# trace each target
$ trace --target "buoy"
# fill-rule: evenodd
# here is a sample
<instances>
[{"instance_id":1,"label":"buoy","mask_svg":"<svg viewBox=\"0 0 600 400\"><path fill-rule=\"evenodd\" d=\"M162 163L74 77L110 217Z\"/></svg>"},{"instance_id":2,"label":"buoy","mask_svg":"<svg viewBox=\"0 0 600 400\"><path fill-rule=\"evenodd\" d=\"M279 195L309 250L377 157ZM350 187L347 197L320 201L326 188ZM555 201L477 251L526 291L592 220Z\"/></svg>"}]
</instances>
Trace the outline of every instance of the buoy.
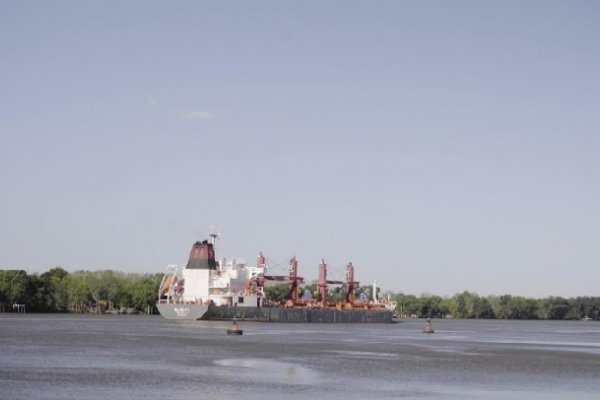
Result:
<instances>
[{"instance_id":1,"label":"buoy","mask_svg":"<svg viewBox=\"0 0 600 400\"><path fill-rule=\"evenodd\" d=\"M434 331L430 322L430 319L427 319L425 326L423 330L423 333L434 333Z\"/></svg>"},{"instance_id":2,"label":"buoy","mask_svg":"<svg viewBox=\"0 0 600 400\"><path fill-rule=\"evenodd\" d=\"M228 335L241 335L243 334L243 330L239 328L236 317L235 319L234 317L233 322L231 329L228 329L227 332Z\"/></svg>"}]
</instances>

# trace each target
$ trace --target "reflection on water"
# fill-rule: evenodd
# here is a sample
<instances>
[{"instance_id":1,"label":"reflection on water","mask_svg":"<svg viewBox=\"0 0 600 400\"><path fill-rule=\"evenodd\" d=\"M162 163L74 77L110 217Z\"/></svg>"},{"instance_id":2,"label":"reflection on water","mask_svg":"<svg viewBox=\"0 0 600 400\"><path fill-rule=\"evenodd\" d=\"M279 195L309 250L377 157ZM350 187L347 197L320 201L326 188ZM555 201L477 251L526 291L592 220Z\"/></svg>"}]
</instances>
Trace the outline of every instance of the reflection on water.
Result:
<instances>
[{"instance_id":1,"label":"reflection on water","mask_svg":"<svg viewBox=\"0 0 600 400\"><path fill-rule=\"evenodd\" d=\"M234 375L236 379L245 380L260 380L266 382L279 382L288 384L315 385L319 384L319 378L315 371L309 369L292 363L272 360L268 359L246 358L244 359L231 359L215 360L214 364L225 368L221 369L220 373L224 375Z\"/></svg>"},{"instance_id":2,"label":"reflection on water","mask_svg":"<svg viewBox=\"0 0 600 400\"><path fill-rule=\"evenodd\" d=\"M600 324L593 322L475 321L433 320L435 335L421 334L424 321L410 320L388 325L291 324L243 323L244 335L236 337L225 335L230 323L203 321L175 322L156 317L0 314L0 399L177 399L280 399L284 396L300 399L368 399L391 398L418 399L595 399L597 382L600 377Z\"/></svg>"}]
</instances>

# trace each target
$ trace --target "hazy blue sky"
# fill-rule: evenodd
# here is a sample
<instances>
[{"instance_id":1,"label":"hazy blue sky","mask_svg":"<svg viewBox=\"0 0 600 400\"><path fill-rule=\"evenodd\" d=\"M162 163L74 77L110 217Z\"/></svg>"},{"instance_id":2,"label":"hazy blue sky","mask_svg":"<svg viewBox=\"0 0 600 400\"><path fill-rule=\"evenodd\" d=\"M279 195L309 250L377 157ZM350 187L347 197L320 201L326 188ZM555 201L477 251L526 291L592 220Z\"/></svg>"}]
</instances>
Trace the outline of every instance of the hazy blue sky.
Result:
<instances>
[{"instance_id":1,"label":"hazy blue sky","mask_svg":"<svg viewBox=\"0 0 600 400\"><path fill-rule=\"evenodd\" d=\"M348 260L356 265L356 279L365 283L377 278L385 290L450 295L467 289L481 294L550 295L600 295L600 1L211 1L94 1L0 1L0 267L42 272L59 264L68 270L108 268L136 272L162 272L167 264L185 262L192 242L206 237L209 224L218 224L223 234L217 253L252 261L261 249L271 263L285 265L292 255L298 255L302 277L316 279L320 257L327 258L331 279L341 279Z\"/></svg>"}]
</instances>

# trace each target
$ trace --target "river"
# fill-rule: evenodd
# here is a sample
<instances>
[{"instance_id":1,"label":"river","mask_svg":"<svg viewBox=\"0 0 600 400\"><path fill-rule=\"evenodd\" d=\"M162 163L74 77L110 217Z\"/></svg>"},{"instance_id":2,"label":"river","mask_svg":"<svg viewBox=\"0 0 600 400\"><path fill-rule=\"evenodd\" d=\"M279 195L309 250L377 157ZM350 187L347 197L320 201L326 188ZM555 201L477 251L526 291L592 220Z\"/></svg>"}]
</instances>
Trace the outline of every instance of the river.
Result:
<instances>
[{"instance_id":1,"label":"river","mask_svg":"<svg viewBox=\"0 0 600 400\"><path fill-rule=\"evenodd\" d=\"M436 333L428 335L421 333L425 320L406 320L393 324L286 324L242 322L243 336L226 336L230 323L205 321L174 322L155 316L0 314L0 400L62 399L191 399L362 399L598 399L600 379L600 322L566 321L431 320Z\"/></svg>"}]
</instances>

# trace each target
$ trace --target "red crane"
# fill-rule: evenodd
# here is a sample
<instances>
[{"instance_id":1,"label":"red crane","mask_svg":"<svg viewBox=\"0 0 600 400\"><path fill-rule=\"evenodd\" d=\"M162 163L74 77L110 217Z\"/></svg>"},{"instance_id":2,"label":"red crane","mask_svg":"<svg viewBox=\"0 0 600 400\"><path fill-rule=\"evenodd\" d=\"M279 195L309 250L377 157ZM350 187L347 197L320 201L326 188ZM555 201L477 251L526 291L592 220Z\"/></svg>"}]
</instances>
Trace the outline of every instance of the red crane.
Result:
<instances>
[{"instance_id":1,"label":"red crane","mask_svg":"<svg viewBox=\"0 0 600 400\"><path fill-rule=\"evenodd\" d=\"M318 285L320 294L319 299L323 304L327 304L327 284L337 284L344 285L345 291L345 303L353 303L353 297L354 289L358 287L359 282L354 281L354 268L351 261L346 268L346 281L327 280L327 265L324 259L322 259L319 266L319 280Z\"/></svg>"},{"instance_id":2,"label":"red crane","mask_svg":"<svg viewBox=\"0 0 600 400\"><path fill-rule=\"evenodd\" d=\"M298 266L298 262L295 256L290 260L289 275L265 275L264 273L260 274L253 278L256 282L258 288L264 288L265 281L274 281L289 282L288 292L286 296L286 299L292 300L293 304L297 302L297 294L298 282L303 283L305 278L298 277L297 272ZM265 266L265 260L263 255L260 252L257 261L257 266Z\"/></svg>"}]
</instances>

